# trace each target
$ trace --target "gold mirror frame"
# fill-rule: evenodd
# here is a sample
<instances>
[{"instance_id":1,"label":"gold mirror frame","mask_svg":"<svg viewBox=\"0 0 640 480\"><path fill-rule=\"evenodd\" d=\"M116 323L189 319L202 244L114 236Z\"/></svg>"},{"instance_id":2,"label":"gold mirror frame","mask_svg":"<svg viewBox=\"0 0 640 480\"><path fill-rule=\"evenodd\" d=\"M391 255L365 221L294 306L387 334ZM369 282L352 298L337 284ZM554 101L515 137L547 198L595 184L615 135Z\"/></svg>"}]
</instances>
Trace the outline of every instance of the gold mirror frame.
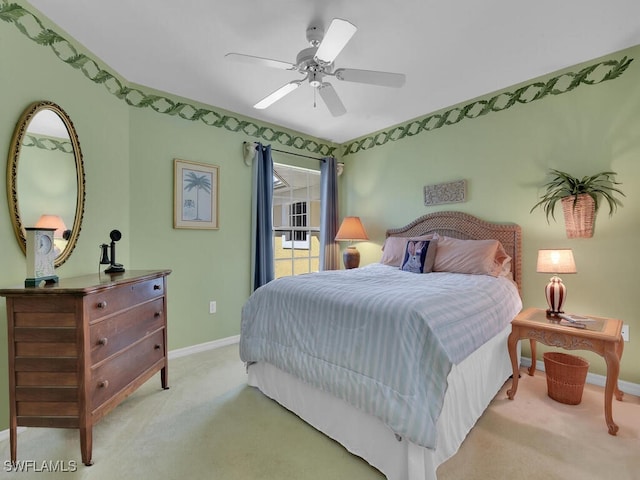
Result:
<instances>
[{"instance_id":1,"label":"gold mirror frame","mask_svg":"<svg viewBox=\"0 0 640 480\"><path fill-rule=\"evenodd\" d=\"M84 212L85 190L85 181L83 159L77 134L72 122L64 110L58 105L49 101L39 101L33 103L24 111L17 124L12 138L7 165L7 192L10 215L15 235L21 249L26 255L26 240L25 229L21 219L19 205L17 187L17 178L19 158L23 141L29 125L36 114L44 110L50 110L57 114L66 127L73 150L75 165L77 192L76 205L73 225L66 246L56 258L54 263L56 268L61 266L70 256L76 245L81 227Z\"/></svg>"}]
</instances>

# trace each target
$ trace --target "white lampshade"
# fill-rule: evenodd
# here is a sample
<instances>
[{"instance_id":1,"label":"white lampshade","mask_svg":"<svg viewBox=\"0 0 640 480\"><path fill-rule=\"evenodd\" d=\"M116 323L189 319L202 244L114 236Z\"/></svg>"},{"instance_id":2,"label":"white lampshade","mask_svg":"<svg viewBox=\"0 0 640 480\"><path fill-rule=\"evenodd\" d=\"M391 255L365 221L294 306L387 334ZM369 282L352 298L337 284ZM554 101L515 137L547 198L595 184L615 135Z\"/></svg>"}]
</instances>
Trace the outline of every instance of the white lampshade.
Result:
<instances>
[{"instance_id":1,"label":"white lampshade","mask_svg":"<svg viewBox=\"0 0 640 480\"><path fill-rule=\"evenodd\" d=\"M538 251L537 268L537 273L568 274L573 274L577 273L576 267L572 251L571 249L544 249Z\"/></svg>"}]
</instances>

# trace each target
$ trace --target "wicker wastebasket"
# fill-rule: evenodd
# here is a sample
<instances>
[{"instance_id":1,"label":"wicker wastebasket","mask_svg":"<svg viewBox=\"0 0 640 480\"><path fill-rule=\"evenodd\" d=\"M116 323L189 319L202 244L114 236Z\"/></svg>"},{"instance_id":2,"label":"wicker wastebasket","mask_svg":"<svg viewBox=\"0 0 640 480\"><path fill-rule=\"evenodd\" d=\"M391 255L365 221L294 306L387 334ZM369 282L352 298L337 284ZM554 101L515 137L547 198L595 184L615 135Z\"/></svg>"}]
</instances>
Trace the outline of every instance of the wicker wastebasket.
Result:
<instances>
[{"instance_id":1,"label":"wicker wastebasket","mask_svg":"<svg viewBox=\"0 0 640 480\"><path fill-rule=\"evenodd\" d=\"M576 405L581 402L585 382L589 366L588 361L581 357L559 352L546 352L543 356L546 374L548 391L548 396L557 401L565 404Z\"/></svg>"}]
</instances>

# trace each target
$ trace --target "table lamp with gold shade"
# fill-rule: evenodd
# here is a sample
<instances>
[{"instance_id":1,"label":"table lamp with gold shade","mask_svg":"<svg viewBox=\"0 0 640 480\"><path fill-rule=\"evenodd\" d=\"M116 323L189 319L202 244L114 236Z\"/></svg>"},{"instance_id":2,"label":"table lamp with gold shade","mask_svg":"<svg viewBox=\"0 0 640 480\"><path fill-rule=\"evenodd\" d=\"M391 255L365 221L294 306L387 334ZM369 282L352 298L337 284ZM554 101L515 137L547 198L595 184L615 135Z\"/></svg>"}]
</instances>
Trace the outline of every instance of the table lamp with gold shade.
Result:
<instances>
[{"instance_id":1,"label":"table lamp with gold shade","mask_svg":"<svg viewBox=\"0 0 640 480\"><path fill-rule=\"evenodd\" d=\"M562 308L566 298L567 290L558 274L573 274L577 273L574 257L571 249L542 249L538 251L537 268L537 273L549 273L553 274L545 289L545 294L548 305L547 315L553 317L557 317L563 312Z\"/></svg>"},{"instance_id":2,"label":"table lamp with gold shade","mask_svg":"<svg viewBox=\"0 0 640 480\"><path fill-rule=\"evenodd\" d=\"M336 241L361 241L368 240L367 234L359 218L355 216L349 216L344 218L335 238ZM360 261L360 254L354 245L349 244L343 254L343 260L345 268L347 269L358 268Z\"/></svg>"}]
</instances>

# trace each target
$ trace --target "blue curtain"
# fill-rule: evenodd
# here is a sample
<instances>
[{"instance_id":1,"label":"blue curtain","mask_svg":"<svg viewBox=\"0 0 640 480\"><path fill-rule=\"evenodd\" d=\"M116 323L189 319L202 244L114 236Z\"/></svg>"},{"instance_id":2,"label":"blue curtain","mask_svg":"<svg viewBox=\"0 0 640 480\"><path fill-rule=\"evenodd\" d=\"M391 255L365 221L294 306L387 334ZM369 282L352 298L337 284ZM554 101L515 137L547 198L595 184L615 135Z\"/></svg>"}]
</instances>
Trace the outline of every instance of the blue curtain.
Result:
<instances>
[{"instance_id":1,"label":"blue curtain","mask_svg":"<svg viewBox=\"0 0 640 480\"><path fill-rule=\"evenodd\" d=\"M321 191L320 236L320 270L336 270L340 268L339 251L339 246L335 239L338 228L338 193L336 159L328 156L321 164L321 178L320 182Z\"/></svg>"},{"instance_id":2,"label":"blue curtain","mask_svg":"<svg viewBox=\"0 0 640 480\"><path fill-rule=\"evenodd\" d=\"M273 179L273 162L271 154L271 147L256 143L256 152L253 163L253 174L252 225L252 254L251 259L252 291L274 279L275 275L274 268L273 228L272 215Z\"/></svg>"}]
</instances>

